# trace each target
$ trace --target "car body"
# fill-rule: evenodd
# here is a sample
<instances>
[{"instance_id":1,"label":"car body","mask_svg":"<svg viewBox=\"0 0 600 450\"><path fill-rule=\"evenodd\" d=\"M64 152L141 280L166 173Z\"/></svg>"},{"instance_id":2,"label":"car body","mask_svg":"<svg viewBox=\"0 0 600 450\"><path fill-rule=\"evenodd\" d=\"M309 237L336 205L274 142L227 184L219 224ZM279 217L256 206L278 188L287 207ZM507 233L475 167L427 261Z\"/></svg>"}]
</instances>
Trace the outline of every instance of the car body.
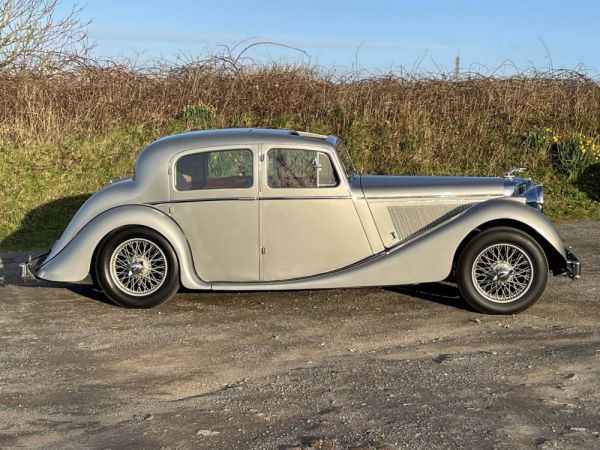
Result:
<instances>
[{"instance_id":1,"label":"car body","mask_svg":"<svg viewBox=\"0 0 600 450\"><path fill-rule=\"evenodd\" d=\"M443 281L452 276L462 251L475 237L486 230L504 228L526 236L541 249L551 272L579 276L579 263L565 247L558 233L542 212L544 190L529 179L510 176L485 178L473 177L389 176L347 174L340 157L341 143L334 137L286 130L226 129L190 132L165 137L147 146L137 158L134 177L113 182L88 198L47 254L23 264L23 274L55 282L79 282L91 274L106 292L120 286L129 297L113 301L130 306L152 306L160 301L143 302L144 295L119 281L119 263L128 281L139 278L141 272L149 273L150 259L172 255L172 265L164 271L177 270L168 296L180 285L193 290L287 290L400 285ZM132 240L115 256L119 242L114 243L113 254L105 256L106 279L102 283L98 259L108 238L127 229L155 233L139 242ZM159 239L158 255L135 261L128 256L142 251L134 245L152 245L154 235Z\"/></svg>"}]
</instances>

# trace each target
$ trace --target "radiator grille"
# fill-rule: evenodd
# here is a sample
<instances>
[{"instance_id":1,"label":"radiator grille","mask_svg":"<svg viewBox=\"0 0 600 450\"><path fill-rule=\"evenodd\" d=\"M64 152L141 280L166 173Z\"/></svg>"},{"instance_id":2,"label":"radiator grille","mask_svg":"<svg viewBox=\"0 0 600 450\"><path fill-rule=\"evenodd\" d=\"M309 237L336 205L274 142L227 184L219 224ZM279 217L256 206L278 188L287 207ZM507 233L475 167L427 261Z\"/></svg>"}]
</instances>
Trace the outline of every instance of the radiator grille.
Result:
<instances>
[{"instance_id":1,"label":"radiator grille","mask_svg":"<svg viewBox=\"0 0 600 450\"><path fill-rule=\"evenodd\" d=\"M389 206L388 210L399 240L402 241L428 230L440 224L471 207L471 203L460 204L452 203L445 204L441 203L434 203L428 205L422 204L395 206Z\"/></svg>"}]
</instances>

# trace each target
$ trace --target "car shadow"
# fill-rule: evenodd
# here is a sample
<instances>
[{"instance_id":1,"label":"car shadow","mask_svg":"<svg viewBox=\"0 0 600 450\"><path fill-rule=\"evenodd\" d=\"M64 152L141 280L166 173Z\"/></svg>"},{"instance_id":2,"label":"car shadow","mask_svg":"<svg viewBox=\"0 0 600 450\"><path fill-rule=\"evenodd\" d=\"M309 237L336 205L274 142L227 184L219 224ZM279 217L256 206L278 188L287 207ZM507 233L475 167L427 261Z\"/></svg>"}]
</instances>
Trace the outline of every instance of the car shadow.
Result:
<instances>
[{"instance_id":1,"label":"car shadow","mask_svg":"<svg viewBox=\"0 0 600 450\"><path fill-rule=\"evenodd\" d=\"M476 312L461 296L457 286L453 284L445 282L440 282L436 283L427 283L415 285L409 285L389 287L386 290L406 295L415 298L426 300L435 303L471 312Z\"/></svg>"},{"instance_id":2,"label":"car shadow","mask_svg":"<svg viewBox=\"0 0 600 450\"><path fill-rule=\"evenodd\" d=\"M462 299L456 286L442 282L440 283L430 283L419 285L396 286L383 288L384 290L458 309L471 312L478 312ZM122 307L110 301L103 292L97 289L91 284L74 284L58 286L63 287L76 294L91 300L119 308ZM215 300L215 296L224 295L231 295L233 291L200 291L188 289L182 286L178 292L185 300L187 296L201 293L206 294L203 302L214 304ZM294 290L292 291L253 291L241 292L240 295L254 296L258 293L265 292L271 293L278 292L308 292L304 290ZM44 283L42 287L51 287L52 283Z\"/></svg>"},{"instance_id":3,"label":"car shadow","mask_svg":"<svg viewBox=\"0 0 600 450\"><path fill-rule=\"evenodd\" d=\"M95 289L88 278L80 283L76 284L68 283L58 283L40 280L26 280L21 279L20 274L19 264L25 261L28 252L4 251L0 251L0 289L10 286L21 286L29 289L33 288L37 289L41 288L46 289L65 289L85 298L87 300L91 300L108 305L115 306L101 291ZM0 298L2 298L2 294L0 290Z\"/></svg>"},{"instance_id":4,"label":"car shadow","mask_svg":"<svg viewBox=\"0 0 600 450\"><path fill-rule=\"evenodd\" d=\"M97 289L91 284L73 284L66 287L69 291L78 295L86 298L90 300L118 308L120 307L108 299L105 294L101 291Z\"/></svg>"},{"instance_id":5,"label":"car shadow","mask_svg":"<svg viewBox=\"0 0 600 450\"><path fill-rule=\"evenodd\" d=\"M421 285L399 286L383 288L387 291L442 305L447 306L460 310L477 313L459 294L458 289L454 286L441 283L429 283ZM83 284L79 285L73 284L74 285L62 286L71 292L93 301L112 306L116 308L121 308L121 306L117 305L109 300L102 291L96 289L90 284ZM202 293L207 295L200 301L210 304L217 304L216 296L220 294L227 295L231 295L233 291L201 291L191 290L181 287L177 294L182 294L185 301L187 296ZM258 293L263 292L273 293L275 291L251 291L247 292L241 292L240 295L254 296ZM292 291L276 291L279 292L307 292L302 290L294 290ZM46 284L42 287L51 287L51 285Z\"/></svg>"},{"instance_id":6,"label":"car shadow","mask_svg":"<svg viewBox=\"0 0 600 450\"><path fill-rule=\"evenodd\" d=\"M24 284L19 275L19 263L24 262L29 254L36 256L47 250L50 246L62 233L72 217L90 195L78 195L65 197L45 203L31 210L25 215L17 228L0 241L0 287L10 284ZM43 282L31 281L26 284L31 287L49 287L53 284ZM26 252L22 249L31 249Z\"/></svg>"},{"instance_id":7,"label":"car shadow","mask_svg":"<svg viewBox=\"0 0 600 450\"><path fill-rule=\"evenodd\" d=\"M46 248L61 235L70 220L87 198L89 198L89 195L77 195L57 199L41 205L29 211L20 223L19 227L0 241L0 249L1 249Z\"/></svg>"}]
</instances>

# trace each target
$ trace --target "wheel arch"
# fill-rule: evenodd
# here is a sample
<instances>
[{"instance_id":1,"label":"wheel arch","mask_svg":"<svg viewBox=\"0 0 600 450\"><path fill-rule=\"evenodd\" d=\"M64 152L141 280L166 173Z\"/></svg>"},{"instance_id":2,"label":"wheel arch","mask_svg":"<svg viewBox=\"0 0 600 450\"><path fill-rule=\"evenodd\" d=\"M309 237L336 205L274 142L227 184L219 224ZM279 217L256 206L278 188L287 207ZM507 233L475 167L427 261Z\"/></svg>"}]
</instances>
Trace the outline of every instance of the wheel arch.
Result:
<instances>
[{"instance_id":1,"label":"wheel arch","mask_svg":"<svg viewBox=\"0 0 600 450\"><path fill-rule=\"evenodd\" d=\"M151 231L156 233L160 235L171 247L174 253L176 258L179 265L181 264L180 257L169 240L164 234L157 230L147 225L136 225L128 224L116 228L110 231L104 236L99 240L92 254L90 261L89 273L92 275L96 266L98 254L105 242L116 234L125 231L129 229L143 229ZM181 278L181 275L178 276Z\"/></svg>"},{"instance_id":2,"label":"wheel arch","mask_svg":"<svg viewBox=\"0 0 600 450\"><path fill-rule=\"evenodd\" d=\"M558 275L564 273L566 267L564 256L543 236L532 226L519 220L508 218L502 218L489 221L481 224L471 231L460 243L455 252L452 267L452 271L454 272L458 259L466 246L482 232L492 228L502 227L515 229L521 231L530 236L540 245L547 259L549 267L554 275Z\"/></svg>"}]
</instances>

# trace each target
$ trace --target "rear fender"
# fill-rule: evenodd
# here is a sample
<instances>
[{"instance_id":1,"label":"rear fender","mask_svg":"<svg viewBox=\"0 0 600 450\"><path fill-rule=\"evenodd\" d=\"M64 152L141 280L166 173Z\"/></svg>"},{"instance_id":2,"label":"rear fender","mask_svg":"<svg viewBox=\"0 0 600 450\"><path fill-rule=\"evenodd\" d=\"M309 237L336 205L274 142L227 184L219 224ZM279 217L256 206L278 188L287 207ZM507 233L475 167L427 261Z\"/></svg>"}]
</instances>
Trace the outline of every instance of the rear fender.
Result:
<instances>
[{"instance_id":1,"label":"rear fender","mask_svg":"<svg viewBox=\"0 0 600 450\"><path fill-rule=\"evenodd\" d=\"M141 226L154 230L167 239L174 249L179 261L181 282L184 287L199 289L210 289L210 285L202 281L196 274L190 249L184 234L177 224L167 215L161 211L152 207L144 205L126 205L110 209L98 215L84 226L63 249L42 264L37 273L37 277L48 281L67 282L78 282L86 278L90 271L96 249L103 239L112 232L122 227Z\"/></svg>"}]
</instances>

